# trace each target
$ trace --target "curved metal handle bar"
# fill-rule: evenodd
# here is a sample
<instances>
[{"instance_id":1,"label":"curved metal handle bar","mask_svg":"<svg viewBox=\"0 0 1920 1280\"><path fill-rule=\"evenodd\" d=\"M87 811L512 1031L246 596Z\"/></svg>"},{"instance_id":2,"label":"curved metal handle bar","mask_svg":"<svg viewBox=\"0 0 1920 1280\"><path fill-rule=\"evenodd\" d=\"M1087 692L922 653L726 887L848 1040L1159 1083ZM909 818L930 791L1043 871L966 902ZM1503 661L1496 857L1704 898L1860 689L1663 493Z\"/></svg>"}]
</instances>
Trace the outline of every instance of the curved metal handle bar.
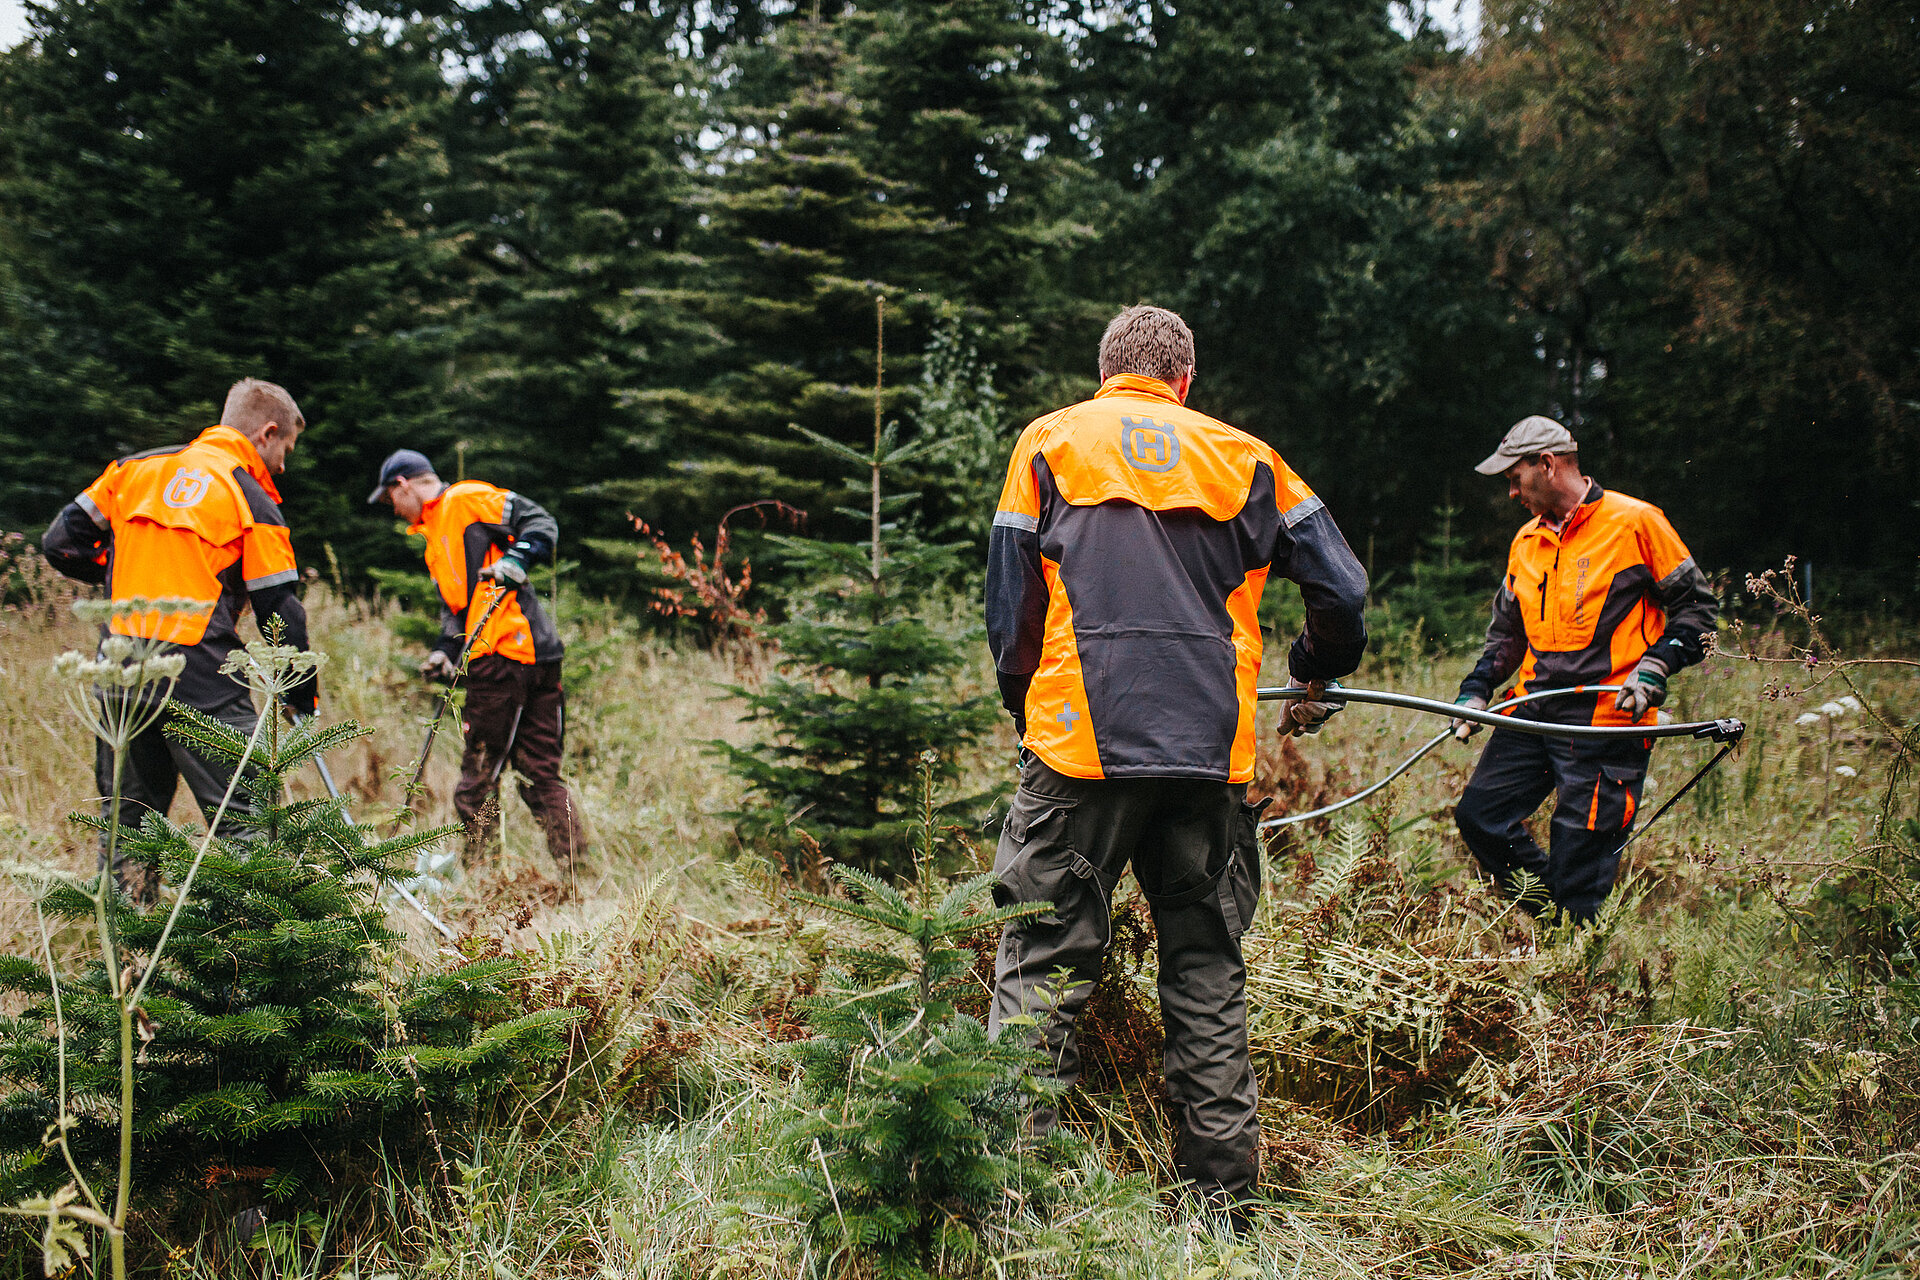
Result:
<instances>
[{"instance_id":1,"label":"curved metal handle bar","mask_svg":"<svg viewBox=\"0 0 1920 1280\"><path fill-rule=\"evenodd\" d=\"M1690 737L1723 742L1738 742L1745 733L1744 723L1735 718L1645 726L1612 726L1566 725L1529 720L1406 694L1329 685L1321 700L1379 705L1423 712L1539 736L1593 739L1666 738ZM1262 701L1304 697L1306 689L1290 687L1259 687L1255 695ZM1620 686L1578 686L1571 689L1544 691L1558 694L1592 692Z\"/></svg>"},{"instance_id":2,"label":"curved metal handle bar","mask_svg":"<svg viewBox=\"0 0 1920 1280\"><path fill-rule=\"evenodd\" d=\"M1454 728L1450 725L1420 747L1387 775L1361 791L1334 803L1305 813L1264 820L1258 824L1258 830L1263 831L1281 826L1301 823L1325 816L1366 799L1392 783L1454 734ZM1587 692L1595 693L1618 692L1622 685L1602 685L1539 691L1503 701L1488 710L1497 711L1533 701Z\"/></svg>"}]
</instances>

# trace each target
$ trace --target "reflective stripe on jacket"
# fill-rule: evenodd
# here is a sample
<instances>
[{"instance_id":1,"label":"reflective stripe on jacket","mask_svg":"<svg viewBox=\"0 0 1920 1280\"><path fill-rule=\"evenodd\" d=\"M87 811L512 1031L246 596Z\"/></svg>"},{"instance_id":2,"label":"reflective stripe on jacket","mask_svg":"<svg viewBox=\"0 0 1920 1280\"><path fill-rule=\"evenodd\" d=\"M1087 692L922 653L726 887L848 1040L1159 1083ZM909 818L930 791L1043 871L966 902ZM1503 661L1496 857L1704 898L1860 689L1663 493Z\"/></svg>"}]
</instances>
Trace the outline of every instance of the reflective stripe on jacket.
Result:
<instances>
[{"instance_id":1,"label":"reflective stripe on jacket","mask_svg":"<svg viewBox=\"0 0 1920 1280\"><path fill-rule=\"evenodd\" d=\"M106 584L112 599L184 597L202 605L194 611L166 616L151 612L118 617L110 622L113 633L170 641L186 648L187 666L176 692L189 705L215 705L233 696L236 685L218 669L239 642L236 624L251 602L278 615L287 625L286 642L307 647L305 614L291 590L299 576L274 480L251 442L237 430L218 424L185 445L152 450L115 461L54 522L43 543L51 563L70 576Z\"/></svg>"},{"instance_id":2,"label":"reflective stripe on jacket","mask_svg":"<svg viewBox=\"0 0 1920 1280\"><path fill-rule=\"evenodd\" d=\"M1703 659L1705 636L1716 628L1717 604L1709 584L1664 514L1656 506L1593 484L1583 502L1558 530L1536 517L1521 528L1512 542L1506 576L1496 598L1484 653L1460 691L1491 700L1493 689L1518 671L1516 692L1629 682L1640 659L1651 651L1672 673ZM1530 717L1558 722L1606 725L1654 724L1652 710L1638 721L1616 708L1610 696L1556 698L1527 711Z\"/></svg>"},{"instance_id":3,"label":"reflective stripe on jacket","mask_svg":"<svg viewBox=\"0 0 1920 1280\"><path fill-rule=\"evenodd\" d=\"M479 570L499 560L515 543L530 542L550 551L557 538L557 524L538 504L510 491L476 480L466 480L448 486L424 506L420 520L408 530L426 537L425 561L443 601L441 649L456 658L469 622L469 604L478 596L474 620L487 609L497 586L484 582L474 592ZM527 586L514 589L512 597L495 609L484 630L471 647L470 660L495 653L522 664L560 659L564 646L539 604L538 593Z\"/></svg>"},{"instance_id":4,"label":"reflective stripe on jacket","mask_svg":"<svg viewBox=\"0 0 1920 1280\"><path fill-rule=\"evenodd\" d=\"M1010 708L1025 721L1024 743L1052 768L1075 778L1184 777L1243 783L1253 775L1255 688L1263 651L1257 610L1270 571L1301 584L1308 620L1289 657L1299 679L1331 679L1353 671L1364 649L1366 576L1319 499L1267 444L1181 405L1165 382L1117 374L1091 399L1033 422L1016 445L992 531L986 605L989 640Z\"/></svg>"}]
</instances>

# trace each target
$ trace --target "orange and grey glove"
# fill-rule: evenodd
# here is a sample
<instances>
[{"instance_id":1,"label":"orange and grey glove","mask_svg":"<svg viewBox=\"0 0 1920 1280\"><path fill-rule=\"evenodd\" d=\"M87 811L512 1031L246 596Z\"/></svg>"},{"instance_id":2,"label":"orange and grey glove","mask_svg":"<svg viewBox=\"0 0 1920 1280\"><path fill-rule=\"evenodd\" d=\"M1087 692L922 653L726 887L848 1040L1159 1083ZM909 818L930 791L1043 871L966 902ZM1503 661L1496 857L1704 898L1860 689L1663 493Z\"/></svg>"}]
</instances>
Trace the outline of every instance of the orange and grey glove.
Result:
<instances>
[{"instance_id":1,"label":"orange and grey glove","mask_svg":"<svg viewBox=\"0 0 1920 1280\"><path fill-rule=\"evenodd\" d=\"M1327 681L1310 681L1303 685L1297 680L1289 678L1288 688L1305 688L1305 697L1284 700L1282 710L1282 722L1279 728L1280 735L1289 737L1301 734L1316 734L1331 716L1343 709L1345 702L1325 700L1327 689L1338 685Z\"/></svg>"},{"instance_id":2,"label":"orange and grey glove","mask_svg":"<svg viewBox=\"0 0 1920 1280\"><path fill-rule=\"evenodd\" d=\"M1648 654L1641 659L1632 677L1616 696L1615 709L1627 712L1637 721L1653 708L1660 706L1665 701L1668 667L1659 659Z\"/></svg>"},{"instance_id":3,"label":"orange and grey glove","mask_svg":"<svg viewBox=\"0 0 1920 1280\"><path fill-rule=\"evenodd\" d=\"M1464 742L1481 730L1484 726L1474 721L1463 719L1455 719L1450 722L1450 727L1456 740ZM1463 693L1455 699L1455 705L1475 710L1485 710L1488 705L1487 698Z\"/></svg>"}]
</instances>

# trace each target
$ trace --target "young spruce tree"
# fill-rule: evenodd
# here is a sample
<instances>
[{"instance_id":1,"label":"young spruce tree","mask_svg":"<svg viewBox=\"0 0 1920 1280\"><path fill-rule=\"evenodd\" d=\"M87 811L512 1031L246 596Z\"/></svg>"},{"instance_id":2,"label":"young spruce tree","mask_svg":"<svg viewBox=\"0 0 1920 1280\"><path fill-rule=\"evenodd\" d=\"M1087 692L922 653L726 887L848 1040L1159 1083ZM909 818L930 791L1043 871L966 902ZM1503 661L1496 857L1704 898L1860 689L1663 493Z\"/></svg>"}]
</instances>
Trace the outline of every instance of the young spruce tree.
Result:
<instances>
[{"instance_id":1,"label":"young spruce tree","mask_svg":"<svg viewBox=\"0 0 1920 1280\"><path fill-rule=\"evenodd\" d=\"M248 764L238 785L252 803L239 837L208 836L149 812L139 828L111 830L93 815L74 814L78 824L104 832L130 860L155 868L172 889L143 909L106 878L43 873L41 955L0 957L0 989L23 996L27 1006L0 1026L0 1204L50 1192L49 1247L62 1217L123 1227L129 1205L179 1214L202 1208L228 1214L253 1202L298 1203L363 1170L384 1151L405 1167L446 1172L448 1156L435 1127L462 1122L491 1088L559 1049L556 1010L506 1019L513 960L494 958L411 976L401 975L379 894L386 883L412 875L416 851L448 836L451 827L371 841L334 800L292 801L285 786L290 773L367 731L351 723L288 729L266 714L252 739L210 717L176 706L178 738L217 761ZM256 641L228 664L269 698L311 668L311 655ZM113 653L103 662L64 657L61 677L77 683L77 708L106 703L129 686ZM73 970L55 963L50 937L75 926L93 929L94 960ZM125 1274L122 1238L114 1236L115 1276Z\"/></svg>"},{"instance_id":2,"label":"young spruce tree","mask_svg":"<svg viewBox=\"0 0 1920 1280\"><path fill-rule=\"evenodd\" d=\"M993 724L992 698L956 696L953 675L963 662L963 641L929 622L923 614L956 565L956 544L929 544L887 519L902 512L917 495L883 493L885 476L926 454L936 441L925 438L901 445L895 423L883 423L883 377L875 375L872 447L866 455L805 427L797 428L826 456L867 470L868 510L841 512L868 522L869 537L860 544L778 538L809 587L797 595L790 620L770 630L781 651L780 671L760 690L735 689L748 705L748 718L772 725L771 739L747 748L720 746L759 802L741 815L743 835L794 852L800 831L832 857L876 870L891 870L912 819L917 759L929 747L942 751L933 776L945 783L958 778L957 758ZM943 812L959 816L989 799L979 795L948 803ZM884 341L877 344L876 365L883 359Z\"/></svg>"},{"instance_id":3,"label":"young spruce tree","mask_svg":"<svg viewBox=\"0 0 1920 1280\"><path fill-rule=\"evenodd\" d=\"M952 884L936 874L938 818L933 799L937 754L929 750L921 756L914 884L904 891L849 867L832 869L850 899L801 894L811 904L872 928L876 944L842 949L828 989L805 1004L815 1036L795 1047L806 1109L783 1140L791 1171L762 1189L768 1197L798 1212L818 1244L836 1256L856 1253L874 1275L906 1280L951 1273L950 1265L979 1257L979 1230L1010 1203L1009 1191L1028 1204L1047 1191L1054 1162L1067 1140L1058 1130L1041 1142L1022 1141L1022 1129L1029 1107L1055 1087L1028 1074L1041 1058L1017 1035L991 1041L980 1022L956 1010L954 999L967 985L975 954L959 944L964 936L1049 910L1049 904L984 907L994 879L986 873Z\"/></svg>"}]
</instances>

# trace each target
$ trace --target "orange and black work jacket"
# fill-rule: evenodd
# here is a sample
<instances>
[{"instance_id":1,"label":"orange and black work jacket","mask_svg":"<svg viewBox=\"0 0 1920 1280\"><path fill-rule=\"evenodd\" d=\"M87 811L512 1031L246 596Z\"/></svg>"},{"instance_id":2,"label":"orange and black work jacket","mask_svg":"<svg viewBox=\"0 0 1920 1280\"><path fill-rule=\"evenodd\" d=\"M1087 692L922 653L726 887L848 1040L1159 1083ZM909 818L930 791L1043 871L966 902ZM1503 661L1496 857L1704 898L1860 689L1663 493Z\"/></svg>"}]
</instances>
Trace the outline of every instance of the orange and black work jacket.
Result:
<instances>
[{"instance_id":1,"label":"orange and black work jacket","mask_svg":"<svg viewBox=\"0 0 1920 1280\"><path fill-rule=\"evenodd\" d=\"M1592 483L1581 505L1558 528L1538 516L1522 527L1512 542L1505 579L1495 599L1484 653L1459 690L1491 701L1493 690L1518 671L1516 693L1599 684L1628 684L1641 657L1651 654L1673 672L1703 660L1705 637L1717 627L1717 602L1702 572L1662 512L1650 504ZM1656 722L1651 708L1639 722L1615 707L1612 694L1554 698L1527 708L1528 717L1560 723L1618 725Z\"/></svg>"},{"instance_id":2,"label":"orange and black work jacket","mask_svg":"<svg viewBox=\"0 0 1920 1280\"><path fill-rule=\"evenodd\" d=\"M1115 375L1091 398L1029 424L1016 446L992 529L986 607L988 632L1004 698L1029 749L1060 773L1087 779L1149 777L1245 782L1253 775L1255 690L1263 649L1257 609L1271 571L1301 585L1308 619L1290 654L1290 670L1300 680L1336 678L1356 668L1365 646L1365 574L1318 497L1267 444L1182 405L1165 382L1137 375Z\"/></svg>"},{"instance_id":3,"label":"orange and black work jacket","mask_svg":"<svg viewBox=\"0 0 1920 1280\"><path fill-rule=\"evenodd\" d=\"M457 662L468 626L485 612L502 585L478 578L479 570L510 554L529 570L550 560L557 538L557 523L543 508L522 496L481 481L468 480L449 485L424 506L421 517L408 531L426 537L425 561L443 601L442 634L433 646ZM495 609L470 649L470 660L494 654L523 664L556 660L564 654L561 640L539 604L538 593L528 585L512 589L512 597Z\"/></svg>"},{"instance_id":4,"label":"orange and black work jacket","mask_svg":"<svg viewBox=\"0 0 1920 1280\"><path fill-rule=\"evenodd\" d=\"M252 443L237 430L217 424L188 444L153 450L117 460L54 519L41 543L50 563L67 577L107 585L112 599L185 597L202 605L198 610L163 617L156 612L115 617L109 627L118 634L169 641L185 648L186 665L174 695L189 705L210 709L234 700L240 687L218 669L240 643L236 626L249 604L261 620L277 616L285 626L284 642L303 649L308 645L306 616L295 591L298 573L275 482Z\"/></svg>"}]
</instances>

